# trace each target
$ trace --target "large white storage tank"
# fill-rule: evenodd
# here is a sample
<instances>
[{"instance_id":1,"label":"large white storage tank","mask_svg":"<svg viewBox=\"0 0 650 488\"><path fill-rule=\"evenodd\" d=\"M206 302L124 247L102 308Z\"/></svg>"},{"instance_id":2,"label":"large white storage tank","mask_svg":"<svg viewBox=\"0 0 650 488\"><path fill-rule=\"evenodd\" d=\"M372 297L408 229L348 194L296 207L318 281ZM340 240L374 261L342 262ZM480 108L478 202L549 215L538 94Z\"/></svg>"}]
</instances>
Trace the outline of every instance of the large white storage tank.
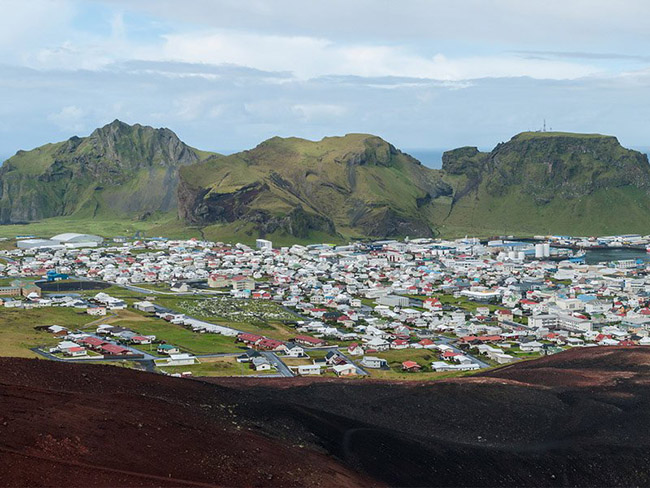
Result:
<instances>
[{"instance_id":1,"label":"large white storage tank","mask_svg":"<svg viewBox=\"0 0 650 488\"><path fill-rule=\"evenodd\" d=\"M544 257L550 257L550 249L551 251L550 242L549 244L548 242L543 244L544 250Z\"/></svg>"},{"instance_id":2,"label":"large white storage tank","mask_svg":"<svg viewBox=\"0 0 650 488\"><path fill-rule=\"evenodd\" d=\"M544 244L536 244L535 247L535 258L539 259L544 257Z\"/></svg>"}]
</instances>

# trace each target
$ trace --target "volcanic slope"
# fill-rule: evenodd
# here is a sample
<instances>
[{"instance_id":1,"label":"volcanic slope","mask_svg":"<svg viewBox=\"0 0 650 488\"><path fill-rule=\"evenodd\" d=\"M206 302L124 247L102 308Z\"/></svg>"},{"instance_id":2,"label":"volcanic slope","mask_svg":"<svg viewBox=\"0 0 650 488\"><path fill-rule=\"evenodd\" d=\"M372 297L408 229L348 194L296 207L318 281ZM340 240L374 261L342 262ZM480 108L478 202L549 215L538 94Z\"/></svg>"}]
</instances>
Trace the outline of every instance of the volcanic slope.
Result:
<instances>
[{"instance_id":1,"label":"volcanic slope","mask_svg":"<svg viewBox=\"0 0 650 488\"><path fill-rule=\"evenodd\" d=\"M647 433L650 418L650 348L597 347L572 350L538 360L519 363L470 377L429 383L290 379L214 379L211 383L171 378L104 366L64 364L37 360L0 359L0 422L1 484L6 485L132 485L164 485L163 477L178 486L194 484L284 486L647 486L650 481L650 437Z\"/></svg>"},{"instance_id":2,"label":"volcanic slope","mask_svg":"<svg viewBox=\"0 0 650 488\"><path fill-rule=\"evenodd\" d=\"M196 150L186 145L170 129L156 129L147 126L131 125L116 121L94 131L87 137L72 137L66 141L47 145L28 151L20 151L4 163L0 169L0 224L21 223L52 217L71 216L81 218L145 218L154 213L177 212L178 167L195 163L211 154Z\"/></svg>"},{"instance_id":3,"label":"volcanic slope","mask_svg":"<svg viewBox=\"0 0 650 488\"><path fill-rule=\"evenodd\" d=\"M200 164L182 168L179 190L179 209L181 218L189 223L201 225L239 223L252 225L256 232L263 234L283 232L296 237L305 237L314 232L360 237L375 236L431 236L431 201L439 196L451 194L451 187L442 182L439 171L428 169L419 162L378 137L365 134L349 134L342 137L328 137L316 142L295 138L271 138L253 149L225 157L212 158Z\"/></svg>"},{"instance_id":4,"label":"volcanic slope","mask_svg":"<svg viewBox=\"0 0 650 488\"><path fill-rule=\"evenodd\" d=\"M622 147L615 137L596 134L584 134L553 132L526 132L514 136L510 141L499 144L490 152L481 152L475 147L460 148L443 153L444 180L454 187L453 199L436 201L437 212L433 212L433 223L442 233L467 232L487 234L491 233L595 235L636 232L644 234L650 232L650 165L645 154Z\"/></svg>"}]
</instances>

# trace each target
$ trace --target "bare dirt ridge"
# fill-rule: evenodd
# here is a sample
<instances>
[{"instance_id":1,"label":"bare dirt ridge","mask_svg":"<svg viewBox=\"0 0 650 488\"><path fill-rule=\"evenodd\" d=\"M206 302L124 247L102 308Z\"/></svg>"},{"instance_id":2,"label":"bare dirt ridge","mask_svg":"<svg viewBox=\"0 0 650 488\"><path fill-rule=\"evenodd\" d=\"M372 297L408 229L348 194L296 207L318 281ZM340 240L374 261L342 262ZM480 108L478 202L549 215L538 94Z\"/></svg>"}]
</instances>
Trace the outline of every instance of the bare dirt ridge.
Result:
<instances>
[{"instance_id":1,"label":"bare dirt ridge","mask_svg":"<svg viewBox=\"0 0 650 488\"><path fill-rule=\"evenodd\" d=\"M38 360L0 359L0 486L543 486L647 486L650 482L650 388L650 348L601 347L576 349L542 359L515 364L466 378L431 382L342 381L295 379L241 379L184 380L106 366L65 364Z\"/></svg>"}]
</instances>

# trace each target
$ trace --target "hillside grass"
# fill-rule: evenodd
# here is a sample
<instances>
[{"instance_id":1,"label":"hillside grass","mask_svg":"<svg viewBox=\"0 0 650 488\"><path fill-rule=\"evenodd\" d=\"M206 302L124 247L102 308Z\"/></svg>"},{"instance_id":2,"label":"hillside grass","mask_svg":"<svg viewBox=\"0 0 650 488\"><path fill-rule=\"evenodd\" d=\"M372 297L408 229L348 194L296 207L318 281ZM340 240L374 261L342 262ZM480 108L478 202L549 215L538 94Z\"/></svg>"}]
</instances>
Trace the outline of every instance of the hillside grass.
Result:
<instances>
[{"instance_id":1,"label":"hillside grass","mask_svg":"<svg viewBox=\"0 0 650 488\"><path fill-rule=\"evenodd\" d=\"M48 332L35 330L34 326L49 325L59 325L74 330L96 319L79 309L57 307L33 309L29 310L7 308L1 307L0 312L0 356L23 357L40 357L29 348L40 347L47 347L56 345L61 339L57 338Z\"/></svg>"}]
</instances>

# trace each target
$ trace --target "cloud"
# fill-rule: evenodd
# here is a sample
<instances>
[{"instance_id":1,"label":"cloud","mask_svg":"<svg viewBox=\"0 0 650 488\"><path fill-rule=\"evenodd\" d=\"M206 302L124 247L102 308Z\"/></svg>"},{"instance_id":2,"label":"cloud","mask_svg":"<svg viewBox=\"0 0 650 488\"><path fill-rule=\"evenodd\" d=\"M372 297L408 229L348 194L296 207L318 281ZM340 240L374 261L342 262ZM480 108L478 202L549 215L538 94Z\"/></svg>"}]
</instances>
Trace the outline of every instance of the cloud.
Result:
<instances>
[{"instance_id":1,"label":"cloud","mask_svg":"<svg viewBox=\"0 0 650 488\"><path fill-rule=\"evenodd\" d=\"M644 55L627 54L621 53L578 52L550 51L513 51L514 54L533 59L553 59L551 58L567 59L610 60L638 61L645 63L650 62L650 56Z\"/></svg>"},{"instance_id":2,"label":"cloud","mask_svg":"<svg viewBox=\"0 0 650 488\"><path fill-rule=\"evenodd\" d=\"M0 137L1 155L87 132L114 119L170 127L193 146L220 151L248 148L273 135L315 138L349 132L376 133L403 148L445 148L467 144L489 147L521 130L538 128L545 117L557 129L613 133L629 144L644 145L650 126L644 115L650 107L650 37L644 22L650 12L650 2L638 0L586 0L531 2L516 0L403 1L373 0L258 1L224 0L97 0L3 0L0 9Z\"/></svg>"},{"instance_id":3,"label":"cloud","mask_svg":"<svg viewBox=\"0 0 650 488\"><path fill-rule=\"evenodd\" d=\"M72 132L78 132L85 129L84 119L85 113L82 109L74 105L64 106L60 111L48 115L48 119L61 129Z\"/></svg>"},{"instance_id":4,"label":"cloud","mask_svg":"<svg viewBox=\"0 0 650 488\"><path fill-rule=\"evenodd\" d=\"M323 121L323 119L332 119L334 120L345 115L348 109L345 106L333 104L315 103L309 104L297 104L292 106L291 109L295 114L306 121L312 121L316 120Z\"/></svg>"}]
</instances>

